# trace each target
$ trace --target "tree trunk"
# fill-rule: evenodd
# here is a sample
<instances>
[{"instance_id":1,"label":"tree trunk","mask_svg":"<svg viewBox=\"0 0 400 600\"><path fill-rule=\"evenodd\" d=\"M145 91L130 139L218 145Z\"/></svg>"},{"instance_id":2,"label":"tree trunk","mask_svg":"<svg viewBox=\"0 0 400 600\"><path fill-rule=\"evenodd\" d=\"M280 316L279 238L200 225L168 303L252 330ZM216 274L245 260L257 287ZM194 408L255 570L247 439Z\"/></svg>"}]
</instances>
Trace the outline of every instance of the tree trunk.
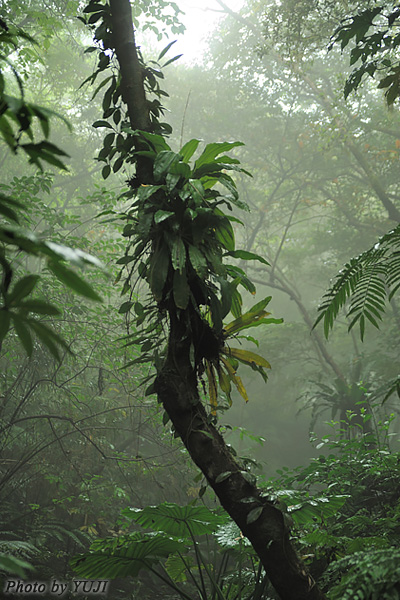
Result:
<instances>
[{"instance_id":1,"label":"tree trunk","mask_svg":"<svg viewBox=\"0 0 400 600\"><path fill-rule=\"evenodd\" d=\"M170 312L170 332L167 358L156 380L155 387L159 398L194 462L201 470L227 512L252 544L281 600L326 600L326 596L321 592L296 553L290 541L290 533L283 514L274 503L264 498L247 473L243 472L216 428L210 423L210 419L199 397L197 376L189 360L190 340L183 338L180 323ZM147 128L148 113L142 77L136 72L140 65L137 55L129 0L111 0L113 38L118 41L116 52L121 68L122 84L132 125ZM249 525L248 514L257 507L261 510L257 519Z\"/></svg>"}]
</instances>

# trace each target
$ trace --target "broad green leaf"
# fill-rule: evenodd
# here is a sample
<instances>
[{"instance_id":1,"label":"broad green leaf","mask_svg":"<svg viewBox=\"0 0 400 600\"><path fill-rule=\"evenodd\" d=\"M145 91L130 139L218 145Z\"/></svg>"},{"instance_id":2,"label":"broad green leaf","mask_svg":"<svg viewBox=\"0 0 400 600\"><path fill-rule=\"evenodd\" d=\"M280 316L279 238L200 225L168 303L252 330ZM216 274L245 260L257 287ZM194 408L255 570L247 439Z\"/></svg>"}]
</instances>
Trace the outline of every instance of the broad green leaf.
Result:
<instances>
[{"instance_id":1,"label":"broad green leaf","mask_svg":"<svg viewBox=\"0 0 400 600\"><path fill-rule=\"evenodd\" d=\"M143 509L133 508L127 508L122 511L123 515L133 520L143 527L166 533L183 539L190 538L190 532L195 536L200 535L211 534L215 532L218 526L224 524L229 521L228 515L221 510L213 511L204 506L198 506L192 505L182 506L172 503L164 503L157 506L149 506Z\"/></svg>"},{"instance_id":2,"label":"broad green leaf","mask_svg":"<svg viewBox=\"0 0 400 600\"><path fill-rule=\"evenodd\" d=\"M159 181L169 170L172 164L179 161L179 155L171 151L162 151L158 153L158 154L154 162L153 172L156 181Z\"/></svg>"},{"instance_id":3,"label":"broad green leaf","mask_svg":"<svg viewBox=\"0 0 400 600\"><path fill-rule=\"evenodd\" d=\"M24 579L26 578L26 570L34 570L34 568L31 564L26 561L11 555L0 553L0 570L4 571L7 573L15 575Z\"/></svg>"},{"instance_id":4,"label":"broad green leaf","mask_svg":"<svg viewBox=\"0 0 400 600\"><path fill-rule=\"evenodd\" d=\"M76 555L71 561L72 569L81 576L91 579L114 579L127 576L136 577L142 569L148 569L158 564L160 560L167 557L173 553L179 552L183 543L161 534L147 534L138 532L130 536L100 540L91 546L91 551L85 554Z\"/></svg>"},{"instance_id":5,"label":"broad green leaf","mask_svg":"<svg viewBox=\"0 0 400 600\"><path fill-rule=\"evenodd\" d=\"M48 265L49 270L63 283L69 288L78 294L95 301L103 302L102 301L101 297L95 292L91 286L73 271L63 265L59 262L51 261Z\"/></svg>"},{"instance_id":6,"label":"broad green leaf","mask_svg":"<svg viewBox=\"0 0 400 600\"><path fill-rule=\"evenodd\" d=\"M193 155L197 149L199 144L200 144L200 140L196 139L191 139L183 146L179 152L180 156L181 156L184 163L187 163Z\"/></svg>"},{"instance_id":7,"label":"broad green leaf","mask_svg":"<svg viewBox=\"0 0 400 600\"><path fill-rule=\"evenodd\" d=\"M195 165L195 169L197 169L204 164L214 161L217 156L234 148L240 146L245 145L241 142L223 142L219 143L213 143L207 144L203 152L200 156L196 161Z\"/></svg>"},{"instance_id":8,"label":"broad green leaf","mask_svg":"<svg viewBox=\"0 0 400 600\"><path fill-rule=\"evenodd\" d=\"M206 276L207 271L207 262L205 257L199 248L190 244L188 246L189 259L192 266L195 271L200 275Z\"/></svg>"},{"instance_id":9,"label":"broad green leaf","mask_svg":"<svg viewBox=\"0 0 400 600\"><path fill-rule=\"evenodd\" d=\"M191 571L195 565L194 557L190 555L185 555L183 559L180 555L172 554L167 558L165 564L165 568L168 574L174 582L186 582L187 578L186 574L189 568Z\"/></svg>"},{"instance_id":10,"label":"broad green leaf","mask_svg":"<svg viewBox=\"0 0 400 600\"><path fill-rule=\"evenodd\" d=\"M228 219L225 218L219 222L215 229L215 235L218 240L224 248L225 248L229 251L234 251L235 247L235 239L233 229Z\"/></svg>"},{"instance_id":11,"label":"broad green leaf","mask_svg":"<svg viewBox=\"0 0 400 600\"><path fill-rule=\"evenodd\" d=\"M183 273L185 267L186 261L186 250L185 245L180 237L173 237L171 245L171 260L173 268L175 271L177 270Z\"/></svg>"},{"instance_id":12,"label":"broad green leaf","mask_svg":"<svg viewBox=\"0 0 400 600\"><path fill-rule=\"evenodd\" d=\"M174 212L171 211L159 210L155 213L154 218L154 222L157 224L169 218L174 215Z\"/></svg>"},{"instance_id":13,"label":"broad green leaf","mask_svg":"<svg viewBox=\"0 0 400 600\"><path fill-rule=\"evenodd\" d=\"M98 120L93 123L92 127L97 128L106 128L113 129L112 125L107 121L103 120Z\"/></svg>"},{"instance_id":14,"label":"broad green leaf","mask_svg":"<svg viewBox=\"0 0 400 600\"><path fill-rule=\"evenodd\" d=\"M187 280L186 274L176 270L173 277L173 294L174 300L176 307L182 309L186 309L189 301L190 289Z\"/></svg>"},{"instance_id":15,"label":"broad green leaf","mask_svg":"<svg viewBox=\"0 0 400 600\"><path fill-rule=\"evenodd\" d=\"M163 245L151 256L149 268L149 285L156 301L159 302L162 300L164 288L168 275L170 264L170 255L167 247Z\"/></svg>"},{"instance_id":16,"label":"broad green leaf","mask_svg":"<svg viewBox=\"0 0 400 600\"><path fill-rule=\"evenodd\" d=\"M189 180L191 176L191 170L189 165L183 162L176 162L171 165L171 166L168 173L182 177L187 180Z\"/></svg>"},{"instance_id":17,"label":"broad green leaf","mask_svg":"<svg viewBox=\"0 0 400 600\"><path fill-rule=\"evenodd\" d=\"M157 134L151 133L144 131L138 131L137 133L147 141L154 150L158 153L162 151L167 151L171 149L165 140L163 136ZM127 132L134 133L130 128Z\"/></svg>"},{"instance_id":18,"label":"broad green leaf","mask_svg":"<svg viewBox=\"0 0 400 600\"><path fill-rule=\"evenodd\" d=\"M130 311L130 310L134 303L133 301L125 301L120 307L118 311L120 314L124 314Z\"/></svg>"}]
</instances>

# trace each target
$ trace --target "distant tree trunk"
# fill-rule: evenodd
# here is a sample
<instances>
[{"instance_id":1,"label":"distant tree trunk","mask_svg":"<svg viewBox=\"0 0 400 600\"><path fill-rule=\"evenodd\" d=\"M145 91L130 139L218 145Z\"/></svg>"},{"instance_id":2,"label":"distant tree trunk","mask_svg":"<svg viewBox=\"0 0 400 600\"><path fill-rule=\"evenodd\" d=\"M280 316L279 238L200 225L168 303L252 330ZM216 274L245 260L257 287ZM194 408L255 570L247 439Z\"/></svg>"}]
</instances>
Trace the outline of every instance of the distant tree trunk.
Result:
<instances>
[{"instance_id":1,"label":"distant tree trunk","mask_svg":"<svg viewBox=\"0 0 400 600\"><path fill-rule=\"evenodd\" d=\"M189 360L190 340L182 339L181 323L170 312L170 329L167 358L156 380L156 390L159 398L195 464L200 468L225 509L254 547L272 583L282 600L326 600L326 596L321 592L295 551L290 541L289 532L282 513L275 504L262 497L261 492L241 470L217 429L211 424L199 397L197 376ZM139 115L141 110L147 111L143 86L137 85L140 79L135 69L141 68L137 56L129 0L110 0L112 15L112 26L114 39L119 41L115 51L121 68L122 83L126 96L131 123L143 123L146 129L148 115ZM257 519L248 525L248 514L256 508L262 509ZM227 476L220 483L216 482L223 473Z\"/></svg>"}]
</instances>

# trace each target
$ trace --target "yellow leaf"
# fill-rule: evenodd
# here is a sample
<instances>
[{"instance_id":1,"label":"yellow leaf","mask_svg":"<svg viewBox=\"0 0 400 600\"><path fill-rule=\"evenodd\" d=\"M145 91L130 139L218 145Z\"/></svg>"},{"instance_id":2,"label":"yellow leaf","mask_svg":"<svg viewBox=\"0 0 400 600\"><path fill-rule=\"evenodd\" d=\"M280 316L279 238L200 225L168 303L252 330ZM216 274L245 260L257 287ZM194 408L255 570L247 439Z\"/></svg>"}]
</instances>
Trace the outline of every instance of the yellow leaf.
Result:
<instances>
[{"instance_id":1,"label":"yellow leaf","mask_svg":"<svg viewBox=\"0 0 400 600\"><path fill-rule=\"evenodd\" d=\"M230 363L221 356L221 361L224 365L228 373L228 375L231 380L235 385L239 392L247 403L249 399L245 388L240 377L236 376L236 372Z\"/></svg>"},{"instance_id":2,"label":"yellow leaf","mask_svg":"<svg viewBox=\"0 0 400 600\"><path fill-rule=\"evenodd\" d=\"M246 363L250 365L254 363L259 366L266 368L271 368L270 363L266 359L259 355L255 353L249 351L233 348L224 347L222 351L228 355L228 356L232 356L242 362Z\"/></svg>"},{"instance_id":3,"label":"yellow leaf","mask_svg":"<svg viewBox=\"0 0 400 600\"><path fill-rule=\"evenodd\" d=\"M228 395L230 394L231 387L230 383L230 379L228 375L221 369L220 369L218 374L219 382L220 387L223 392Z\"/></svg>"},{"instance_id":4,"label":"yellow leaf","mask_svg":"<svg viewBox=\"0 0 400 600\"><path fill-rule=\"evenodd\" d=\"M218 405L217 398L217 389L215 373L213 367L209 361L206 361L206 373L208 380L209 385L209 389L210 403L212 408L211 413L216 416L216 409Z\"/></svg>"},{"instance_id":5,"label":"yellow leaf","mask_svg":"<svg viewBox=\"0 0 400 600\"><path fill-rule=\"evenodd\" d=\"M234 382L240 394L244 399L247 403L249 400L246 389L245 388L240 377L238 376L234 376L233 378L233 382Z\"/></svg>"}]
</instances>

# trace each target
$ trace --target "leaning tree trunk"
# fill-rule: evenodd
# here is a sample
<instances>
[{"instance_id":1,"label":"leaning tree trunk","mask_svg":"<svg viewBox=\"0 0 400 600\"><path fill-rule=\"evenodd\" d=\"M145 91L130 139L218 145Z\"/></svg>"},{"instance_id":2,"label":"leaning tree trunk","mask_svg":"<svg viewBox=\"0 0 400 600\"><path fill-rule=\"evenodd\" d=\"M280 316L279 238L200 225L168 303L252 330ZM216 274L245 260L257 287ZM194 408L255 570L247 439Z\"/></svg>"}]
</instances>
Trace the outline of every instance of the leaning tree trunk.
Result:
<instances>
[{"instance_id":1,"label":"leaning tree trunk","mask_svg":"<svg viewBox=\"0 0 400 600\"><path fill-rule=\"evenodd\" d=\"M261 492L241 469L217 429L211 424L199 397L197 376L189 360L190 340L183 339L179 322L171 312L168 355L162 368L157 377L155 387L159 398L194 462L201 470L227 512L252 544L281 600L327 600L320 590L295 551L290 541L290 533L282 513L274 503L262 497ZM110 0L113 36L116 41L115 48L121 71L124 98L128 106L130 120L134 128L148 129L149 123L146 100L141 75L137 70L140 66L137 55L129 0ZM256 508L260 509L258 518L249 524L247 515Z\"/></svg>"}]
</instances>

